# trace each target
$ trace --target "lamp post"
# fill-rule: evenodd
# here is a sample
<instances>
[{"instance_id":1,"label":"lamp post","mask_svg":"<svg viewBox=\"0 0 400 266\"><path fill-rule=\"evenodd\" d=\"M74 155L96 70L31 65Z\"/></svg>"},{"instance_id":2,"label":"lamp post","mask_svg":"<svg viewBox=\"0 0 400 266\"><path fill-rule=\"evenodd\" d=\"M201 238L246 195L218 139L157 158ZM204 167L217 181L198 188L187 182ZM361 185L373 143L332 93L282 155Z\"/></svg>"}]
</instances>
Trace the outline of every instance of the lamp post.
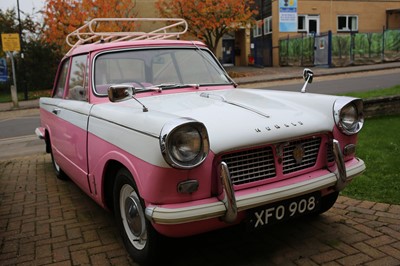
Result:
<instances>
[{"instance_id":1,"label":"lamp post","mask_svg":"<svg viewBox=\"0 0 400 266\"><path fill-rule=\"evenodd\" d=\"M19 32L21 49L20 53L21 57L21 59L24 59L23 47L22 36L22 26L20 17L20 13L19 0L17 0L18 19L19 27ZM20 84L24 84L25 79L25 75L23 67L23 65L25 64L21 63L22 65L21 64L22 72L21 70L22 81L24 81ZM23 85L24 95L24 99L27 100L28 100L28 93L26 85L24 87Z\"/></svg>"},{"instance_id":2,"label":"lamp post","mask_svg":"<svg viewBox=\"0 0 400 266\"><path fill-rule=\"evenodd\" d=\"M22 41L22 27L21 22L20 15L19 0L17 0L17 7L18 15L19 31L20 40L21 48L21 58L25 57L23 56Z\"/></svg>"}]
</instances>

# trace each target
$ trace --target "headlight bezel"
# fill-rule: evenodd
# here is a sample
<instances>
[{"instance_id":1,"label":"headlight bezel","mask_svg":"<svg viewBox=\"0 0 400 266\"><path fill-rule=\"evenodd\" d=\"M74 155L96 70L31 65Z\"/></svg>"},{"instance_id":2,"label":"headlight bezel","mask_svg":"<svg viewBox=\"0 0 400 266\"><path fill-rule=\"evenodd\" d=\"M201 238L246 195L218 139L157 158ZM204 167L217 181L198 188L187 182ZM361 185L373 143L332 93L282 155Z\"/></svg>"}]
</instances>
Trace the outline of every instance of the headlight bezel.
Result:
<instances>
[{"instance_id":1,"label":"headlight bezel","mask_svg":"<svg viewBox=\"0 0 400 266\"><path fill-rule=\"evenodd\" d=\"M361 99L344 97L335 101L333 112L335 122L336 126L340 129L340 131L346 135L353 135L358 133L362 128L364 123L363 102Z\"/></svg>"},{"instance_id":2,"label":"headlight bezel","mask_svg":"<svg viewBox=\"0 0 400 266\"><path fill-rule=\"evenodd\" d=\"M209 152L209 142L208 133L204 124L193 119L189 118L180 118L167 124L162 128L159 139L161 152L166 162L172 167L180 169L191 169L201 164L206 158ZM190 137L186 140L177 139L178 136L190 135L184 137ZM189 148L197 147L195 152ZM194 137L193 144L191 140L189 139ZM187 158L185 158L185 154L188 154Z\"/></svg>"}]
</instances>

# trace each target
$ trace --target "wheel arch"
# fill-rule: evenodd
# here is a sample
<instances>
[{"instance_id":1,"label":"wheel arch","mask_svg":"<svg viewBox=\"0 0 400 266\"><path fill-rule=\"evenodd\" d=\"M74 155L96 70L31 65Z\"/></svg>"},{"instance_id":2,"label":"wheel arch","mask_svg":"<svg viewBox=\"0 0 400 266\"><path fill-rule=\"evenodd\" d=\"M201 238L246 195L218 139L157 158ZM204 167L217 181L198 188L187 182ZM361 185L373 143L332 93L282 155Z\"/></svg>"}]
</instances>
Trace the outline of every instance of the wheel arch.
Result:
<instances>
[{"instance_id":1,"label":"wheel arch","mask_svg":"<svg viewBox=\"0 0 400 266\"><path fill-rule=\"evenodd\" d=\"M104 199L104 203L106 207L110 210L114 211L114 202L113 191L115 180L116 175L118 171L122 168L126 168L127 169L123 164L116 160L111 160L109 161L108 161L104 170L103 191Z\"/></svg>"},{"instance_id":2,"label":"wheel arch","mask_svg":"<svg viewBox=\"0 0 400 266\"><path fill-rule=\"evenodd\" d=\"M44 137L45 145L46 153L51 153L51 144L50 135L48 130L46 127L45 132L45 139Z\"/></svg>"},{"instance_id":3,"label":"wheel arch","mask_svg":"<svg viewBox=\"0 0 400 266\"><path fill-rule=\"evenodd\" d=\"M111 158L104 164L105 166L103 172L102 190L103 198L104 205L110 210L114 211L113 208L114 204L113 199L113 190L115 182L115 178L118 171L123 168L130 172L132 177L132 181L136 184L139 194L140 188L140 183L138 179L138 174L133 166L130 161L125 161L121 158Z\"/></svg>"}]
</instances>

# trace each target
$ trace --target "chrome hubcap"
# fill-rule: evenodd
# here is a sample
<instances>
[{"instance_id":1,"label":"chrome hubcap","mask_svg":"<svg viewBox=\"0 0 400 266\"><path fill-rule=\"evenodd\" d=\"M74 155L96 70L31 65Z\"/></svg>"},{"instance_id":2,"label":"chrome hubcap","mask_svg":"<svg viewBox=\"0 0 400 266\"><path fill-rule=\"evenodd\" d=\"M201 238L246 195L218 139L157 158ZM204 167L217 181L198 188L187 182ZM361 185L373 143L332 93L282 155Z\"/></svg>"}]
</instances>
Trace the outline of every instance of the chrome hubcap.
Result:
<instances>
[{"instance_id":1,"label":"chrome hubcap","mask_svg":"<svg viewBox=\"0 0 400 266\"><path fill-rule=\"evenodd\" d=\"M121 216L124 228L129 240L134 247L139 250L143 249L146 245L147 241L147 235L146 224L143 209L140 202L139 198L136 192L131 185L127 184L122 186L120 193L120 208Z\"/></svg>"},{"instance_id":2,"label":"chrome hubcap","mask_svg":"<svg viewBox=\"0 0 400 266\"><path fill-rule=\"evenodd\" d=\"M126 220L129 227L134 236L139 237L142 233L142 225L141 218L139 212L137 203L134 198L131 196L125 200L125 208Z\"/></svg>"}]
</instances>

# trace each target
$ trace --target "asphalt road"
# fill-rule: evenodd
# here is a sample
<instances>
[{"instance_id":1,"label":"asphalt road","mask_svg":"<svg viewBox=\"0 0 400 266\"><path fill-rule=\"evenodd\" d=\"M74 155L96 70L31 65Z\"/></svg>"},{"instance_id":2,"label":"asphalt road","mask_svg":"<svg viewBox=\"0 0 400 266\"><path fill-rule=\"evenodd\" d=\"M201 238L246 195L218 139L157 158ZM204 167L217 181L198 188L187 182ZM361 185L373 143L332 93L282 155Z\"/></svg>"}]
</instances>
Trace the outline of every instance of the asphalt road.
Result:
<instances>
[{"instance_id":1,"label":"asphalt road","mask_svg":"<svg viewBox=\"0 0 400 266\"><path fill-rule=\"evenodd\" d=\"M44 142L36 137L34 131L40 124L39 112L38 109L28 109L30 110L25 110L9 112L5 112L0 119L0 160L40 153L44 152L45 150Z\"/></svg>"},{"instance_id":2,"label":"asphalt road","mask_svg":"<svg viewBox=\"0 0 400 266\"><path fill-rule=\"evenodd\" d=\"M400 84L400 68L396 69L349 74L321 77L315 76L313 82L307 86L307 91L312 93L337 94L359 91L367 91L391 87ZM252 83L251 87L255 87L263 89L271 89L293 91L300 91L304 83L302 80L290 80L286 81L280 81L265 83L261 83L254 85Z\"/></svg>"},{"instance_id":3,"label":"asphalt road","mask_svg":"<svg viewBox=\"0 0 400 266\"><path fill-rule=\"evenodd\" d=\"M35 116L19 117L7 119L0 121L0 139L20 137L22 136L33 135L34 133L35 128L39 126L40 124L40 119L38 115L33 115Z\"/></svg>"}]
</instances>

